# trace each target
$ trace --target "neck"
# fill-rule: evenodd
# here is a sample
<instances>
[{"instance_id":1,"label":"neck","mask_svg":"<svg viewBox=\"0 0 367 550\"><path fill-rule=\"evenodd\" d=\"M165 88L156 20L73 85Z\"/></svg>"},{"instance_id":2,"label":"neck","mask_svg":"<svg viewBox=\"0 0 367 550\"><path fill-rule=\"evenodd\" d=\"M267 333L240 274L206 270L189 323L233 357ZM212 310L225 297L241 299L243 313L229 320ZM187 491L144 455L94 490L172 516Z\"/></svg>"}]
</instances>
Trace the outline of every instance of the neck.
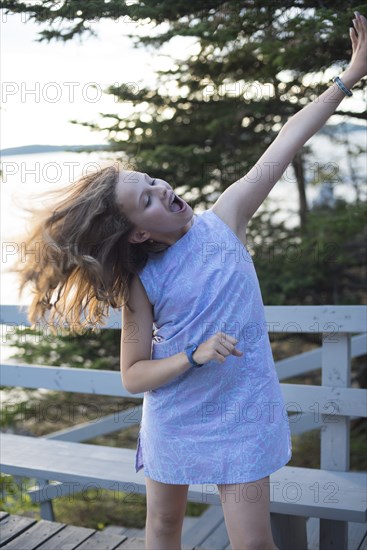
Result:
<instances>
[{"instance_id":1,"label":"neck","mask_svg":"<svg viewBox=\"0 0 367 550\"><path fill-rule=\"evenodd\" d=\"M186 234L192 226L194 222L194 215L191 220L187 223L181 231L177 235L177 232L173 233L158 233L152 236L150 241L162 244L166 244L170 246L174 244Z\"/></svg>"}]
</instances>

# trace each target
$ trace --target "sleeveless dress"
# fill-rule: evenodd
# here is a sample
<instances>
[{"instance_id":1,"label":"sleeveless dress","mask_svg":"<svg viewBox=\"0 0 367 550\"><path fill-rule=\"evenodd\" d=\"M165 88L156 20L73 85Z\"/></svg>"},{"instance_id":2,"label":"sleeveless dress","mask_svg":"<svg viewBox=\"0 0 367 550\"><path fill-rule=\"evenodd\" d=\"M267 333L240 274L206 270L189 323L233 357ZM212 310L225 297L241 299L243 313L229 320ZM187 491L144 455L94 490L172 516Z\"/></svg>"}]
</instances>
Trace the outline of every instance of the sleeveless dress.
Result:
<instances>
[{"instance_id":1,"label":"sleeveless dress","mask_svg":"<svg viewBox=\"0 0 367 550\"><path fill-rule=\"evenodd\" d=\"M194 223L184 235L165 251L149 257L146 265L138 274L153 308L154 324L151 359L160 359L182 352L189 343L201 344L220 330L239 339L236 348L244 352L241 357L228 355L223 363L212 360L200 368L192 368L159 388L144 392L143 409L137 443L135 467L137 473L143 467L145 477L168 484L231 484L258 480L274 472L286 464L291 459L292 449L289 422L274 364L258 279L250 253L231 229L211 208L194 215Z\"/></svg>"}]
</instances>

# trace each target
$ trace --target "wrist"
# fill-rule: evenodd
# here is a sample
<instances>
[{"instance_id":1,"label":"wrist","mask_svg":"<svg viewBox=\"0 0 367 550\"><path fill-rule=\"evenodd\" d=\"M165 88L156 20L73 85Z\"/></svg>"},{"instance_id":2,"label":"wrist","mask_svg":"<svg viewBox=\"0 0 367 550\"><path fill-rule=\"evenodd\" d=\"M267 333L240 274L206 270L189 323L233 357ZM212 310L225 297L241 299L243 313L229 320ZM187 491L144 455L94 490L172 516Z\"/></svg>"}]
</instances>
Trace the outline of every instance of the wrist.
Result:
<instances>
[{"instance_id":1,"label":"wrist","mask_svg":"<svg viewBox=\"0 0 367 550\"><path fill-rule=\"evenodd\" d=\"M180 370L179 374L182 374L192 368L192 366L185 352L184 351L179 354L182 359L182 363L180 365Z\"/></svg>"},{"instance_id":2,"label":"wrist","mask_svg":"<svg viewBox=\"0 0 367 550\"><path fill-rule=\"evenodd\" d=\"M185 352L189 361L194 368L199 368L203 366L202 364L197 362L194 356L199 346L198 344L194 343L189 343L185 348Z\"/></svg>"},{"instance_id":3,"label":"wrist","mask_svg":"<svg viewBox=\"0 0 367 550\"><path fill-rule=\"evenodd\" d=\"M360 80L360 76L354 71L352 67L349 67L340 75L339 76L345 86L350 89Z\"/></svg>"}]
</instances>

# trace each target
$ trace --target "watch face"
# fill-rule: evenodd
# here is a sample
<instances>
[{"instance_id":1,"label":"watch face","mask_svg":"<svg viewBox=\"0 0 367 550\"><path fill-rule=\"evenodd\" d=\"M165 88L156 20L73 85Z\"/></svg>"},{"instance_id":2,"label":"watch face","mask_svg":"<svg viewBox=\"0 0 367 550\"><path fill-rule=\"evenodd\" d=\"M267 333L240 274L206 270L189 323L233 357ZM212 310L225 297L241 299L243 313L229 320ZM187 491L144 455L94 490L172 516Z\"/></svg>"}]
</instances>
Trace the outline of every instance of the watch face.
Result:
<instances>
[{"instance_id":1,"label":"watch face","mask_svg":"<svg viewBox=\"0 0 367 550\"><path fill-rule=\"evenodd\" d=\"M190 344L184 349L186 350L194 352L197 348L198 347L194 344Z\"/></svg>"},{"instance_id":2,"label":"watch face","mask_svg":"<svg viewBox=\"0 0 367 550\"><path fill-rule=\"evenodd\" d=\"M193 357L193 354L196 350L198 346L195 344L190 344L185 348L185 352L187 352L188 357L190 361L190 362L194 367L198 365L195 361Z\"/></svg>"}]
</instances>

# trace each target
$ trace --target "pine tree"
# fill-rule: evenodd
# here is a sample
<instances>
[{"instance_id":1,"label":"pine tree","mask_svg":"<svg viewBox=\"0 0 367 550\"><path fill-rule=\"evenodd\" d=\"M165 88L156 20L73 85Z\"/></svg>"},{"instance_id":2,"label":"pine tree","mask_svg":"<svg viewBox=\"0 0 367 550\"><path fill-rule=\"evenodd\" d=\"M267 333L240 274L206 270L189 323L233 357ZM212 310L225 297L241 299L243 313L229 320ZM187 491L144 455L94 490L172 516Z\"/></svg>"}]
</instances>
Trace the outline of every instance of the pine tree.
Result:
<instances>
[{"instance_id":1,"label":"pine tree","mask_svg":"<svg viewBox=\"0 0 367 550\"><path fill-rule=\"evenodd\" d=\"M185 198L188 191L193 208L199 203L206 209L232 183L244 175L256 162L288 119L300 109L321 94L327 85L322 73L329 67L335 67L335 74L346 67L350 58L351 48L348 30L355 9L364 10L357 2L297 0L292 2L224 1L157 2L150 0L141 3L95 0L71 0L27 3L6 0L2 3L6 13L26 13L32 20L50 26L39 33L39 41L67 40L95 33L92 22L103 18L149 24L145 36L129 35L138 46L158 48L177 36L197 38L201 51L182 62L175 62L172 69L158 72L160 85L175 83L178 93L164 95L141 85L128 83L111 86L105 91L117 97L119 102L131 102L137 109L128 119L116 113L103 114L102 118L114 121L108 125L71 121L98 131L107 129L109 149L120 152L123 159L129 158L129 166L167 180ZM310 148L305 145L292 160L299 194L299 213L302 228L306 225L308 208L305 190L305 175ZM344 105L337 111L355 118L366 118L365 114L346 110ZM157 26L153 35L151 31L153 23ZM144 111L141 107L144 101L148 106ZM363 88L360 82L353 90ZM312 77L307 84L305 76Z\"/></svg>"}]
</instances>

